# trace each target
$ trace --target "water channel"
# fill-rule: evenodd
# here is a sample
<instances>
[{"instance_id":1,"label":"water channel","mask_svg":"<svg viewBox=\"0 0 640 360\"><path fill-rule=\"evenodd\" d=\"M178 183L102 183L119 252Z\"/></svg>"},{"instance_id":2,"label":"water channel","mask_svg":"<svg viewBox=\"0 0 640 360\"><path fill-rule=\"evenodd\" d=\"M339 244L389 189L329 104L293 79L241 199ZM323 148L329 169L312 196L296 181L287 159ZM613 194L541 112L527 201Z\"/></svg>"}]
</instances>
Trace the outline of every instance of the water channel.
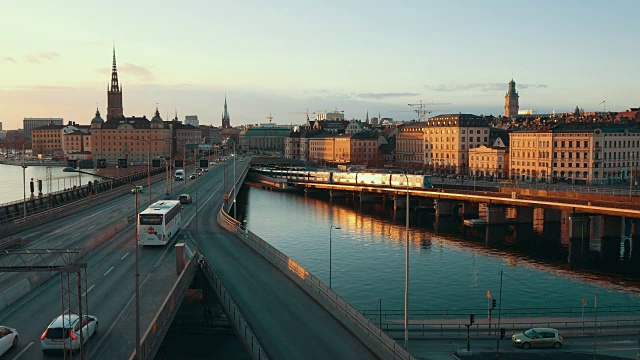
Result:
<instances>
[{"instance_id":1,"label":"water channel","mask_svg":"<svg viewBox=\"0 0 640 360\"><path fill-rule=\"evenodd\" d=\"M562 240L562 224L544 224L544 230L539 233L531 230L524 232L513 225L491 228L488 237L485 229L465 229L458 218L440 218L437 222L432 213L412 211L410 218L410 262L409 309L414 310L444 310L487 309L487 290L495 298L499 298L500 284L499 272L503 270L502 309L581 307L583 297L588 307L592 307L597 294L599 307L640 306L640 250L631 251L631 243L613 239L613 246L604 246L598 238L570 242ZM383 309L403 310L405 271L405 221L401 210L394 219L393 207L380 202L361 204L348 198L337 200L244 187L238 198L238 216L250 229L328 284L329 280L329 240L332 236L332 288L359 310L376 310L381 299Z\"/></svg>"}]
</instances>

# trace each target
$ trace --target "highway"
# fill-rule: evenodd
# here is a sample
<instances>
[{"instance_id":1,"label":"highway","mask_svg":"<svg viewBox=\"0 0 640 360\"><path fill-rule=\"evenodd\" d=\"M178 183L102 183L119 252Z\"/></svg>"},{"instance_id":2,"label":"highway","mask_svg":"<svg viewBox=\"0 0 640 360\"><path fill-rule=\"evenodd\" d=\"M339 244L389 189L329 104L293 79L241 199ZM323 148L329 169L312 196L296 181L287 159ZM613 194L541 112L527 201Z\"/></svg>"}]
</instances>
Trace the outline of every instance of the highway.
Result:
<instances>
[{"instance_id":1,"label":"highway","mask_svg":"<svg viewBox=\"0 0 640 360\"><path fill-rule=\"evenodd\" d=\"M88 345L93 357L99 357L101 349L106 353L104 358L114 358L110 348L117 348L120 355L115 358L128 358L134 348L135 341L133 336L122 343L118 341L108 343L104 340L119 327L134 329L134 321L129 324L120 321L133 311L135 260L134 226L130 226L123 231L115 235L86 254L88 282L87 286L89 297L89 313L99 318L99 333L90 340ZM88 246L94 239L95 235L126 221L127 217L135 215L134 195L126 194L78 213L15 235L27 240L26 248L75 248ZM5 358L34 359L46 358L51 355L43 355L40 349L39 338L50 321L62 313L60 282L59 277L55 275L23 298L0 312L0 324L11 324L20 332L20 343L17 349L13 349L6 354ZM141 318L150 321L176 279L174 244L183 235L179 233L168 247L140 247L139 255L140 263L141 303L158 303L155 308L141 306ZM205 197L221 197L222 167L212 169L198 178L201 199ZM189 180L175 183L174 198L184 191L195 196L195 180ZM4 288L26 276L25 274L3 273L0 277ZM152 185L153 201L164 198L165 182L160 181ZM185 205L183 213L183 225L195 216L195 205ZM139 199L140 211L148 206L146 186ZM153 282L154 278L163 280Z\"/></svg>"},{"instance_id":2,"label":"highway","mask_svg":"<svg viewBox=\"0 0 640 360\"><path fill-rule=\"evenodd\" d=\"M375 358L364 345L297 286L264 259L217 225L216 217L223 200L223 166L215 166L198 178L199 197L198 204L199 239L201 252L219 277L251 326L268 356L275 359ZM89 340L88 347L91 357L97 359L128 358L135 346L134 287L135 257L134 228L130 226L86 254L88 279L89 313L99 318L99 333ZM140 247L141 327L143 333L176 280L174 243L179 239L191 243L190 248L195 249L195 180L189 180L184 184L176 183L173 198L186 191L194 197L194 202L183 207L183 228L168 247ZM126 194L76 214L16 235L29 240L28 248L68 248L81 247L92 241L94 233L100 233L134 214L133 194ZM20 345L4 356L11 359L44 359L60 355L41 353L39 338L50 321L62 312L59 276L54 276L20 300L0 312L0 324L17 328L20 333ZM166 184L162 181L152 185L154 200L163 197ZM227 168L227 189L231 188L233 167L231 162ZM241 174L246 162L237 162L236 174ZM146 202L141 200L140 210L146 208ZM20 274L2 274L8 277L20 276ZM145 198L147 188L140 198Z\"/></svg>"}]
</instances>

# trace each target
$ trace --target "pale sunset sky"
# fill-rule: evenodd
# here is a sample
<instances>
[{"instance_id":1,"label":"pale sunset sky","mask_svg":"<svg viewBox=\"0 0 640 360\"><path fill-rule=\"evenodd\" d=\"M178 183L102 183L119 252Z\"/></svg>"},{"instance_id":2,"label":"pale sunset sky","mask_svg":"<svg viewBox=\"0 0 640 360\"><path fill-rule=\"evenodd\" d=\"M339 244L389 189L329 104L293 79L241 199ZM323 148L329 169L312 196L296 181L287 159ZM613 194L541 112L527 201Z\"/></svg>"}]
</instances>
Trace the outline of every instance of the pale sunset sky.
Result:
<instances>
[{"instance_id":1,"label":"pale sunset sky","mask_svg":"<svg viewBox=\"0 0 640 360\"><path fill-rule=\"evenodd\" d=\"M424 0L408 1L288 1L207 0L197 1L47 1L21 0L2 3L2 47L0 51L0 119L5 130L21 128L23 117L57 117L87 125L93 117L97 105L104 117L114 42L126 116L152 116L157 102L163 118L197 114L201 123L219 126L226 92L232 125L265 123L270 113L277 124L303 123L305 111L344 110L347 119L378 115L404 121L415 117L407 103L435 102L434 110L447 113L502 114L507 83L513 76L520 96L520 109L533 109L541 113L570 111L578 105L588 111L603 110L619 111L640 105L640 49L637 45L639 0L587 1L568 0L506 1Z\"/></svg>"}]
</instances>

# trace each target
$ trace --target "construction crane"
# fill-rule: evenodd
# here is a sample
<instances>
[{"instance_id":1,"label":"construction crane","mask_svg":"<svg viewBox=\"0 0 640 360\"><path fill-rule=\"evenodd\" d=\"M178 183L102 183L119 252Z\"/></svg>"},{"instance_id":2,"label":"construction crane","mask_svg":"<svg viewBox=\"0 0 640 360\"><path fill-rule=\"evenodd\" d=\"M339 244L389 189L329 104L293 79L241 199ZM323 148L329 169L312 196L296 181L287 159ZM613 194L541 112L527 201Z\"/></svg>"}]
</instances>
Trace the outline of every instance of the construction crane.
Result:
<instances>
[{"instance_id":1,"label":"construction crane","mask_svg":"<svg viewBox=\"0 0 640 360\"><path fill-rule=\"evenodd\" d=\"M307 121L309 121L309 115L314 115L317 113L315 112L309 112L308 107L306 112L292 112L289 114L306 114Z\"/></svg>"},{"instance_id":2,"label":"construction crane","mask_svg":"<svg viewBox=\"0 0 640 360\"><path fill-rule=\"evenodd\" d=\"M421 100L420 101L419 103L413 103L415 104L410 103L407 105L412 106L416 106L419 108L412 111L415 111L418 115L418 122L419 122L423 121L426 114L430 114L435 110L431 109L427 109L426 107L428 106L441 105L447 105L451 103L440 103L430 102L428 103Z\"/></svg>"},{"instance_id":3,"label":"construction crane","mask_svg":"<svg viewBox=\"0 0 640 360\"><path fill-rule=\"evenodd\" d=\"M265 118L269 119L269 123L271 123L273 118L270 112L270 115L267 117Z\"/></svg>"},{"instance_id":4,"label":"construction crane","mask_svg":"<svg viewBox=\"0 0 640 360\"><path fill-rule=\"evenodd\" d=\"M606 100L603 101L598 104L600 105L604 104L603 107L603 112L606 112Z\"/></svg>"}]
</instances>

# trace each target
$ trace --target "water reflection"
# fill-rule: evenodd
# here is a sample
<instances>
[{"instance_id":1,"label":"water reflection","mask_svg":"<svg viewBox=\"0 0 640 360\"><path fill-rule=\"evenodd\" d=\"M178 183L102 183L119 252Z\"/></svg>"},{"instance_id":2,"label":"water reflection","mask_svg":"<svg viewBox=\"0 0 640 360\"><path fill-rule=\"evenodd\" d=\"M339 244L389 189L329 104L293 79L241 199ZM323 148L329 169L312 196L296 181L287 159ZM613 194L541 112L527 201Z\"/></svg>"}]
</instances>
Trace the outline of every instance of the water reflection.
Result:
<instances>
[{"instance_id":1,"label":"water reflection","mask_svg":"<svg viewBox=\"0 0 640 360\"><path fill-rule=\"evenodd\" d=\"M409 236L412 273L410 280L412 307L445 308L471 308L486 305L486 290L498 291L498 271L503 270L512 277L507 282L507 292L503 298L506 307L541 307L535 299L545 293L549 298L545 303L555 307L579 306L581 297L595 293L610 305L640 305L640 256L635 251L638 240L616 241L588 237L571 241L563 240L567 225L560 222L543 222L550 215L534 210L534 224L526 224L472 228L464 227L460 217L434 217L433 210L426 206L419 210L412 210L410 215L411 229ZM404 276L404 247L406 239L404 210L394 212L393 206L379 201L363 203L351 197L329 199L302 195L277 193L250 188L240 193L238 203L241 220L246 218L249 228L299 263L323 281L328 281L328 233L330 225L341 226L342 230L333 234L333 283L336 290L356 307L368 307L382 297L389 306L401 307Z\"/></svg>"}]
</instances>

